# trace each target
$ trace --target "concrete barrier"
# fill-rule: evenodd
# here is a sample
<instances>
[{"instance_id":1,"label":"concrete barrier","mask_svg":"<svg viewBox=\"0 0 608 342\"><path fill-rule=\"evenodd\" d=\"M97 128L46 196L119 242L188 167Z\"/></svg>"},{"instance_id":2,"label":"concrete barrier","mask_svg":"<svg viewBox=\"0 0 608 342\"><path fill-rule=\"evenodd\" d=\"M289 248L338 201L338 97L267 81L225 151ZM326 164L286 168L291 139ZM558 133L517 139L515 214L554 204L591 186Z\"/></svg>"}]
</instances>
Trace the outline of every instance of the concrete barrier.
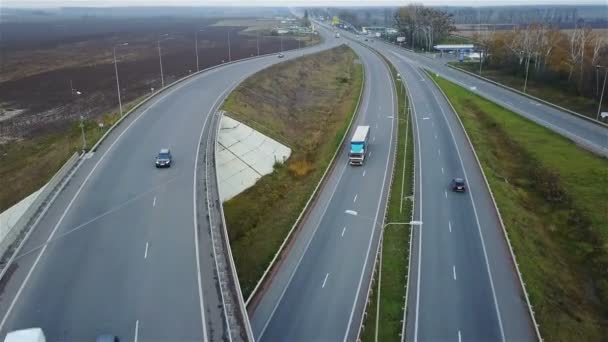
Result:
<instances>
[{"instance_id":1,"label":"concrete barrier","mask_svg":"<svg viewBox=\"0 0 608 342\"><path fill-rule=\"evenodd\" d=\"M30 223L39 211L45 202L46 203L50 196L68 173L78 161L79 157L78 153L74 153L66 163L62 166L42 189L38 195L16 221L13 225L6 225L2 227L2 231L0 237L0 256L2 256L17 239L17 238Z\"/></svg>"}]
</instances>

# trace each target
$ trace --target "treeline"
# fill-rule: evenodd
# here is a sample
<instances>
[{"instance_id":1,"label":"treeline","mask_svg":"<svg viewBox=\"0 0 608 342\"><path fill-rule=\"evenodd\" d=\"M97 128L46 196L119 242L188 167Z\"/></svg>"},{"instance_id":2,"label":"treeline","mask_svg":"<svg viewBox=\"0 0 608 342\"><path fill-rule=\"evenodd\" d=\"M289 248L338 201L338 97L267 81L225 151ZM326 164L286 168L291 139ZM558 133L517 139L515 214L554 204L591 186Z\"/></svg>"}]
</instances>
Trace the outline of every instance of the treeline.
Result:
<instances>
[{"instance_id":1,"label":"treeline","mask_svg":"<svg viewBox=\"0 0 608 342\"><path fill-rule=\"evenodd\" d=\"M453 15L455 24L529 24L535 22L540 22L563 28L573 28L583 21L588 25L594 27L606 26L608 23L608 7L604 6L504 6L500 7L482 7L478 8L468 7L441 7L445 12Z\"/></svg>"},{"instance_id":2,"label":"treeline","mask_svg":"<svg viewBox=\"0 0 608 342\"><path fill-rule=\"evenodd\" d=\"M608 66L608 42L605 36L589 27L581 27L568 31L563 31L553 26L535 23L523 26L519 26L510 31L496 32L481 41L488 51L488 58L486 62L489 67L502 70L509 73L522 75L526 83L529 78L539 81L552 82L558 81L570 87L580 96L599 99L605 70L601 66Z\"/></svg>"},{"instance_id":3,"label":"treeline","mask_svg":"<svg viewBox=\"0 0 608 342\"><path fill-rule=\"evenodd\" d=\"M447 37L455 28L453 22L453 17L445 12L434 8L425 7L419 4L411 4L407 6L398 8L394 16L395 26L401 35L406 38L405 44L413 49L422 49L429 51L433 49L433 45L437 42Z\"/></svg>"}]
</instances>

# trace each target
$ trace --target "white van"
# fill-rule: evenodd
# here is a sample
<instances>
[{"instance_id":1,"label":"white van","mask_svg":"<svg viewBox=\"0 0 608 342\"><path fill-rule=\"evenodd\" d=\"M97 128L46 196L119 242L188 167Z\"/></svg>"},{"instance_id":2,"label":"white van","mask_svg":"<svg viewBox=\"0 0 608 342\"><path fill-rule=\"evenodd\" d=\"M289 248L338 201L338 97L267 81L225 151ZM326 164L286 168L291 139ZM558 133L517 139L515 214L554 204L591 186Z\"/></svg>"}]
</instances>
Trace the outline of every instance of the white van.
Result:
<instances>
[{"instance_id":1,"label":"white van","mask_svg":"<svg viewBox=\"0 0 608 342\"><path fill-rule=\"evenodd\" d=\"M46 342L45 336L41 328L29 328L31 329L26 329L13 331L8 333L5 337L4 342Z\"/></svg>"}]
</instances>

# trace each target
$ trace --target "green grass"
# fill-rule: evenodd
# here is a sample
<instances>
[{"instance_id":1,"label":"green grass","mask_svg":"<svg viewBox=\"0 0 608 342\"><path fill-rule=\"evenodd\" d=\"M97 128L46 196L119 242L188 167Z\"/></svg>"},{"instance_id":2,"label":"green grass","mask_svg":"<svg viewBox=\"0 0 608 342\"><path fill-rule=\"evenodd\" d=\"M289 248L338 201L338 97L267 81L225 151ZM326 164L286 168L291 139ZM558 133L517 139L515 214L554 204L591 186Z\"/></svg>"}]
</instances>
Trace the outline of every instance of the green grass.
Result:
<instances>
[{"instance_id":1,"label":"green grass","mask_svg":"<svg viewBox=\"0 0 608 342\"><path fill-rule=\"evenodd\" d=\"M409 239L411 225L388 225L384 231L382 246L382 255L380 291L380 310L377 312L378 281L373 285L373 294L368 307L366 319L364 323L365 328L361 337L363 341L370 342L375 340L376 329L378 329L378 341L398 341L402 326L404 298L406 289L409 254ZM404 96L404 89L401 83L396 83L395 91L398 97L398 122L397 153L395 161L395 170L391 184L390 194L385 223L409 222L411 218L412 206L412 201L408 199L401 200L402 192L404 197L410 197L413 192L413 137L410 124L410 114L406 114L408 104ZM386 59L394 79L398 71ZM378 313L379 326L376 328L376 317ZM405 148L407 131L407 154Z\"/></svg>"},{"instance_id":2,"label":"green grass","mask_svg":"<svg viewBox=\"0 0 608 342\"><path fill-rule=\"evenodd\" d=\"M448 35L439 42L438 44L473 44L474 42L472 39L464 36L457 35L451 34L452 35Z\"/></svg>"},{"instance_id":3,"label":"green grass","mask_svg":"<svg viewBox=\"0 0 608 342\"><path fill-rule=\"evenodd\" d=\"M527 86L526 93L592 118L596 118L598 102L594 99L575 95L574 87L566 82L551 82L543 81L539 82L529 78ZM494 69L486 69L484 64L482 71L482 76L510 87L518 90L523 91L524 83L524 77L520 74L514 74L511 72ZM451 64L479 75L479 63L462 63L452 62Z\"/></svg>"},{"instance_id":4,"label":"green grass","mask_svg":"<svg viewBox=\"0 0 608 342\"><path fill-rule=\"evenodd\" d=\"M0 145L0 196L0 212L4 211L46 184L50 179L73 154L74 152L81 151L83 146L81 130L78 122L71 125L71 126L58 132L44 134L29 138ZM91 147L120 116L116 113L109 113L93 120L85 120L85 134L87 142L87 149ZM130 102L125 108L125 112L143 99L143 97ZM100 129L97 123L104 123L104 128Z\"/></svg>"},{"instance_id":5,"label":"green grass","mask_svg":"<svg viewBox=\"0 0 608 342\"><path fill-rule=\"evenodd\" d=\"M543 338L548 341L608 341L608 161L578 147L567 139L508 110L482 98L461 87L430 74L446 93L462 120L475 148L494 195L503 218L531 299Z\"/></svg>"},{"instance_id":6,"label":"green grass","mask_svg":"<svg viewBox=\"0 0 608 342\"><path fill-rule=\"evenodd\" d=\"M241 286L245 297L249 295L269 264L308 200L335 152L345 132L356 107L363 80L363 70L354 53L348 47L343 46L276 65L247 78L229 97L223 108L230 116L287 145L293 150L285 165L277 164L273 172L263 177L252 187L224 203L224 207L230 240Z\"/></svg>"}]
</instances>

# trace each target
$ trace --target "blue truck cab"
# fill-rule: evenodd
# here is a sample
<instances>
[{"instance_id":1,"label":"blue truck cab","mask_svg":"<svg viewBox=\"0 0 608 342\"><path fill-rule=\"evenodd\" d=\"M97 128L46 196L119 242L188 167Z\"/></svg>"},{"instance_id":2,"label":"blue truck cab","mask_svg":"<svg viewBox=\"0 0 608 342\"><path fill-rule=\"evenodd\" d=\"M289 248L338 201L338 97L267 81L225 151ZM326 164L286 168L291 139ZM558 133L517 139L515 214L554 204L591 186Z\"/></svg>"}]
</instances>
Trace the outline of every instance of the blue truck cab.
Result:
<instances>
[{"instance_id":1,"label":"blue truck cab","mask_svg":"<svg viewBox=\"0 0 608 342\"><path fill-rule=\"evenodd\" d=\"M349 165L363 165L368 149L368 143L370 131L370 126L358 126L355 131L351 140L349 156Z\"/></svg>"}]
</instances>

